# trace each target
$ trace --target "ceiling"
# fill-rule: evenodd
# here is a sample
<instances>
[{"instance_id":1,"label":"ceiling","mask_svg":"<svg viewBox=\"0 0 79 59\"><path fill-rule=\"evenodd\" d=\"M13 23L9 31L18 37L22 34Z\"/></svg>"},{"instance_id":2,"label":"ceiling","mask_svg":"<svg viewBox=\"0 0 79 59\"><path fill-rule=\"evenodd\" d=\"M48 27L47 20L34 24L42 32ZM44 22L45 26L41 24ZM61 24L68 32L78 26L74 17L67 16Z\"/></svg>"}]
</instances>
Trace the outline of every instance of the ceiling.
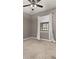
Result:
<instances>
[{"instance_id":1,"label":"ceiling","mask_svg":"<svg viewBox=\"0 0 79 59\"><path fill-rule=\"evenodd\" d=\"M33 14L37 13L48 10L52 9L56 7L56 0L42 0L37 4L43 5L43 8L36 7L33 12L30 6L26 7L23 7L23 12L33 15ZM23 5L25 5L30 4L28 0L23 0Z\"/></svg>"}]
</instances>

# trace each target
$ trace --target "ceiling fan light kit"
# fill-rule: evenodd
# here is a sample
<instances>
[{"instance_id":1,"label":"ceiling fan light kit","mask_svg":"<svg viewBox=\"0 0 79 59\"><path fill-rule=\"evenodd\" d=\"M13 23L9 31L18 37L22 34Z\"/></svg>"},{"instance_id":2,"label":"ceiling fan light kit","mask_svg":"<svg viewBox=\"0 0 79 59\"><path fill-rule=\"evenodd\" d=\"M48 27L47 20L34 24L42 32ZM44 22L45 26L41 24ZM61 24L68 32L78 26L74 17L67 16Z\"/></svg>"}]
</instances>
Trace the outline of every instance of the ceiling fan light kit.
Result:
<instances>
[{"instance_id":1,"label":"ceiling fan light kit","mask_svg":"<svg viewBox=\"0 0 79 59\"><path fill-rule=\"evenodd\" d=\"M34 8L38 7L43 8L43 6L38 4L36 4L42 0L27 0L31 3L27 5L23 5L23 7L26 7L31 6L33 12Z\"/></svg>"}]
</instances>

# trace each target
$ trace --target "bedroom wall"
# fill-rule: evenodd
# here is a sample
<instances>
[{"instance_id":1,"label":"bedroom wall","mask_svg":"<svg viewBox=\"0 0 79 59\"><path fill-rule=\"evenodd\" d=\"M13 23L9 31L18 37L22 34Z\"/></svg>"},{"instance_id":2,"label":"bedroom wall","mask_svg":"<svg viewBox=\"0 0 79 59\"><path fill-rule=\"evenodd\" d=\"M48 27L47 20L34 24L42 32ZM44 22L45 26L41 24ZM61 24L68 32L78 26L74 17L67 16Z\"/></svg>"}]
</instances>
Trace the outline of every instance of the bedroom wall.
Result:
<instances>
[{"instance_id":1,"label":"bedroom wall","mask_svg":"<svg viewBox=\"0 0 79 59\"><path fill-rule=\"evenodd\" d=\"M32 36L35 36L36 38L37 32L37 17L40 16L49 15L47 14L52 13L53 14L52 18L53 16L53 21L52 19L53 23L52 26L53 24L53 31L52 32L54 33L54 37L56 41L56 15L55 17L56 13L56 9L51 9L53 10L50 10L38 13L33 15L32 18ZM42 31L41 36L42 38L47 39L48 39L48 33L43 33Z\"/></svg>"},{"instance_id":2,"label":"bedroom wall","mask_svg":"<svg viewBox=\"0 0 79 59\"><path fill-rule=\"evenodd\" d=\"M37 34L37 20L39 20L37 19L38 16L43 16L49 14L50 11L44 11L44 12L40 12L40 13L35 14L32 16L32 21L33 23L32 23L32 36L35 36L36 37ZM48 33L43 33L42 32L40 33L42 35L42 37L44 36L45 38L49 38L44 36L44 34L46 34L47 35ZM43 35L42 35L43 34Z\"/></svg>"},{"instance_id":3,"label":"bedroom wall","mask_svg":"<svg viewBox=\"0 0 79 59\"><path fill-rule=\"evenodd\" d=\"M55 41L56 39L56 9L52 11L53 15L52 18L53 16L52 24L53 22L52 27L53 25L53 30Z\"/></svg>"},{"instance_id":4,"label":"bedroom wall","mask_svg":"<svg viewBox=\"0 0 79 59\"><path fill-rule=\"evenodd\" d=\"M32 20L31 15L27 14L28 13L23 12L23 39L26 38L30 37L32 33Z\"/></svg>"}]
</instances>

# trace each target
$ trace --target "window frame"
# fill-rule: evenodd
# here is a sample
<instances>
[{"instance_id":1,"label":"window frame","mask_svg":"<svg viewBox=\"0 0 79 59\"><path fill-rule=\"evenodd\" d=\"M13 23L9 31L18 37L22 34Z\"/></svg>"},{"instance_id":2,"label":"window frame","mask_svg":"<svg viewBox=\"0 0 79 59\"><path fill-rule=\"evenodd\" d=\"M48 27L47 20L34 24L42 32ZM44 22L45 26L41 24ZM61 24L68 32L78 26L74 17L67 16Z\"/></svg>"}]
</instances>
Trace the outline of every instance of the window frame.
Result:
<instances>
[{"instance_id":1,"label":"window frame","mask_svg":"<svg viewBox=\"0 0 79 59\"><path fill-rule=\"evenodd\" d=\"M48 31L49 29L49 22L44 22L40 23L40 31Z\"/></svg>"}]
</instances>

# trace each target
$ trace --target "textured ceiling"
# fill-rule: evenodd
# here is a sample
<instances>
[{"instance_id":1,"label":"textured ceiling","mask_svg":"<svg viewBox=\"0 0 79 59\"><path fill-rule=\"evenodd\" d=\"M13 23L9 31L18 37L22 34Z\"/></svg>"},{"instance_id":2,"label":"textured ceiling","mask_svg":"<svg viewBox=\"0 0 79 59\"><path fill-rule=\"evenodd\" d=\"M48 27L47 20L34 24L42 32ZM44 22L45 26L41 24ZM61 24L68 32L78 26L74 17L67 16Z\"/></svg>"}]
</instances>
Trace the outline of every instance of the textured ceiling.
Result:
<instances>
[{"instance_id":1,"label":"textured ceiling","mask_svg":"<svg viewBox=\"0 0 79 59\"><path fill-rule=\"evenodd\" d=\"M23 7L23 12L33 15L33 14L37 13L48 10L52 9L56 7L56 0L42 0L37 4L43 5L43 8L36 7L33 12L30 6L26 7ZM25 5L30 4L28 0L23 0L23 5Z\"/></svg>"}]
</instances>

